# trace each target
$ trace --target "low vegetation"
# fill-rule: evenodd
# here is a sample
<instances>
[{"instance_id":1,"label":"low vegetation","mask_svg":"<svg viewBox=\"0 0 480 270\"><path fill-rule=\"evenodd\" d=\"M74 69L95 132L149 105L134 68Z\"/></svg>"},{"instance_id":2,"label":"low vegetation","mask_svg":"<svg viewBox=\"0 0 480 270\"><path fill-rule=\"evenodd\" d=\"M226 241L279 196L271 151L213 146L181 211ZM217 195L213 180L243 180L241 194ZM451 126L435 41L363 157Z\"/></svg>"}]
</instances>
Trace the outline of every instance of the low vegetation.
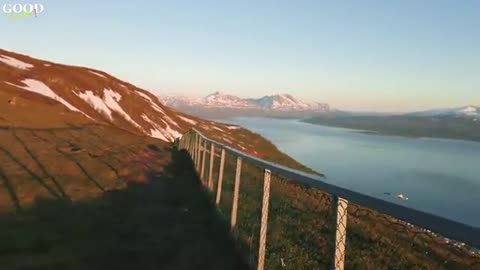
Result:
<instances>
[{"instance_id":1,"label":"low vegetation","mask_svg":"<svg viewBox=\"0 0 480 270\"><path fill-rule=\"evenodd\" d=\"M395 135L413 137L429 137L457 139L476 141L480 141L480 120L475 121L473 118L451 117L429 117L407 116L343 116L329 114L322 116L317 116L303 121L314 124L346 128L357 129L380 134L389 135Z\"/></svg>"}]
</instances>

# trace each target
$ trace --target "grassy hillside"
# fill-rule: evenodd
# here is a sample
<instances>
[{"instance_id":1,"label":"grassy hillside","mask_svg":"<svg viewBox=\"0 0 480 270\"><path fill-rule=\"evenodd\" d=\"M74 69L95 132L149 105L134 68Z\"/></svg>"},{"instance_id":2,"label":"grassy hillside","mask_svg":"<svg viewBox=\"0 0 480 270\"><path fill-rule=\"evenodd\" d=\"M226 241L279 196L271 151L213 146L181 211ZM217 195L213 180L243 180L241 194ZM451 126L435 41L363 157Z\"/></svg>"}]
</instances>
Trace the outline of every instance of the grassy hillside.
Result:
<instances>
[{"instance_id":1,"label":"grassy hillside","mask_svg":"<svg viewBox=\"0 0 480 270\"><path fill-rule=\"evenodd\" d=\"M325 115L303 120L306 122L316 124L339 127L364 130L387 135L396 135L414 137L431 137L470 140L475 141L480 141L480 122L467 118L439 117L394 116L349 116Z\"/></svg>"},{"instance_id":2,"label":"grassy hillside","mask_svg":"<svg viewBox=\"0 0 480 270\"><path fill-rule=\"evenodd\" d=\"M468 249L455 247L419 228L412 227L396 219L350 204L349 208L346 262L346 269L480 269L480 257L472 255ZM267 240L267 269L329 269L334 231L333 223L332 200L328 194L297 184L277 176L273 176L271 190L270 217ZM244 163L242 169L241 187L239 203L238 225L235 231L237 240L242 244L242 249L251 264L255 265L257 259L260 215L263 186L263 169ZM225 175L220 208L226 220L230 220L235 167L235 157L227 156ZM273 148L265 147L266 159L297 169L309 172L311 171ZM252 133L239 135L247 142L255 141L257 137ZM219 160L218 156L214 162L217 169ZM214 180L219 175L215 169Z\"/></svg>"}]
</instances>

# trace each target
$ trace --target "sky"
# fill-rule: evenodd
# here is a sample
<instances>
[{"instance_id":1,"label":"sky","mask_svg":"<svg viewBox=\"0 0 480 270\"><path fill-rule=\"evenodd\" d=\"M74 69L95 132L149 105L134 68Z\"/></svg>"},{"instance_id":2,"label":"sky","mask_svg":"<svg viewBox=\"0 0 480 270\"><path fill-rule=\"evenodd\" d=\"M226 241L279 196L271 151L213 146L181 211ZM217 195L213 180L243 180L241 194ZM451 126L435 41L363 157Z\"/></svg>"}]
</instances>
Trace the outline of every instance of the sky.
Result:
<instances>
[{"instance_id":1,"label":"sky","mask_svg":"<svg viewBox=\"0 0 480 270\"><path fill-rule=\"evenodd\" d=\"M330 103L335 108L358 111L409 111L440 107L452 107L470 104L480 105L480 0L413 0L391 1L355 0L321 1L281 0L161 1L130 1L0 0L1 4L10 3L41 3L46 9L36 18L9 19L0 9L0 48L67 64L86 66L102 70L154 93L202 96L218 91L245 97L258 97L269 94L288 93L300 98Z\"/></svg>"}]
</instances>

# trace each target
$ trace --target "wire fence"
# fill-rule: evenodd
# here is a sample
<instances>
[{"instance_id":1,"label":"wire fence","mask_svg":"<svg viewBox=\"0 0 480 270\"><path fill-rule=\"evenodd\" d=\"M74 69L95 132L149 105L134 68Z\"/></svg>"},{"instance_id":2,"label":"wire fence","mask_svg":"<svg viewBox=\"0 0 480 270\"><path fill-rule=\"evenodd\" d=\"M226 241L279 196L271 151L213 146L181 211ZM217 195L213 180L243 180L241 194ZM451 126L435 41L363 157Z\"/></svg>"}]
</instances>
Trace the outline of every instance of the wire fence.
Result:
<instances>
[{"instance_id":1,"label":"wire fence","mask_svg":"<svg viewBox=\"0 0 480 270\"><path fill-rule=\"evenodd\" d=\"M245 256L256 269L378 269L480 269L480 229L472 227L437 217L336 187L325 185L315 176L292 170L245 154L209 139L193 129L187 133L177 142L180 149L186 150L191 155L203 184L211 192L220 212L230 222L233 234ZM449 234L450 238L445 238L442 234Z\"/></svg>"}]
</instances>

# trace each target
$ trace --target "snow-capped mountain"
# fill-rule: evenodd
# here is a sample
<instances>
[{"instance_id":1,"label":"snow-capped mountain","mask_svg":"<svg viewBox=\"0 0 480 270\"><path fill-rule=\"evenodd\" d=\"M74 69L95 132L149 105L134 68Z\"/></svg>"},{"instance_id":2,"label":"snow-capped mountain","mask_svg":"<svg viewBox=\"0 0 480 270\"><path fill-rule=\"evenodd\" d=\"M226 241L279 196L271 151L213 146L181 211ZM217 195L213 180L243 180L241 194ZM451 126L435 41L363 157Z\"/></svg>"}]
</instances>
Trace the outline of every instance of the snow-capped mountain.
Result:
<instances>
[{"instance_id":1,"label":"snow-capped mountain","mask_svg":"<svg viewBox=\"0 0 480 270\"><path fill-rule=\"evenodd\" d=\"M269 110L290 111L329 111L330 109L329 105L325 103L313 102L303 101L296 98L289 94L279 94L275 95L265 96L258 99L251 99L252 102L263 109Z\"/></svg>"},{"instance_id":2,"label":"snow-capped mountain","mask_svg":"<svg viewBox=\"0 0 480 270\"><path fill-rule=\"evenodd\" d=\"M194 106L198 104L201 104L201 100L200 98L196 98L185 96L171 96L165 95L163 96L159 96L158 98L162 104L169 106L174 108L184 106Z\"/></svg>"},{"instance_id":3,"label":"snow-capped mountain","mask_svg":"<svg viewBox=\"0 0 480 270\"><path fill-rule=\"evenodd\" d=\"M246 108L250 108L254 107L254 104L253 104L247 100L240 98L236 96L225 94L219 92L215 92L207 96L200 100L201 104L205 106L212 107L225 107Z\"/></svg>"},{"instance_id":4,"label":"snow-capped mountain","mask_svg":"<svg viewBox=\"0 0 480 270\"><path fill-rule=\"evenodd\" d=\"M431 117L445 116L460 117L479 117L480 115L480 107L478 106L474 106L471 105L467 106L454 108L436 109L435 109L419 112L411 113L410 115L418 116Z\"/></svg>"},{"instance_id":5,"label":"snow-capped mountain","mask_svg":"<svg viewBox=\"0 0 480 270\"><path fill-rule=\"evenodd\" d=\"M257 99L251 98L244 99L233 95L224 94L219 92L215 92L203 98L190 98L183 96L162 96L160 98L165 105L176 108L187 107L221 108L230 109L251 109L267 111L306 111L325 112L330 110L329 104L324 103L303 101L288 94L281 94L265 96Z\"/></svg>"},{"instance_id":6,"label":"snow-capped mountain","mask_svg":"<svg viewBox=\"0 0 480 270\"><path fill-rule=\"evenodd\" d=\"M0 49L0 101L4 101L0 107L0 124L4 122L16 126L40 125L45 122L52 123L100 123L114 126L137 134L141 134L157 138L166 141L172 141L186 131L193 125L215 127L220 129L223 125L193 117L175 111L163 105L156 96L149 92L112 76L104 72L88 68L71 66L53 63ZM38 112L35 116L34 109Z\"/></svg>"}]
</instances>

